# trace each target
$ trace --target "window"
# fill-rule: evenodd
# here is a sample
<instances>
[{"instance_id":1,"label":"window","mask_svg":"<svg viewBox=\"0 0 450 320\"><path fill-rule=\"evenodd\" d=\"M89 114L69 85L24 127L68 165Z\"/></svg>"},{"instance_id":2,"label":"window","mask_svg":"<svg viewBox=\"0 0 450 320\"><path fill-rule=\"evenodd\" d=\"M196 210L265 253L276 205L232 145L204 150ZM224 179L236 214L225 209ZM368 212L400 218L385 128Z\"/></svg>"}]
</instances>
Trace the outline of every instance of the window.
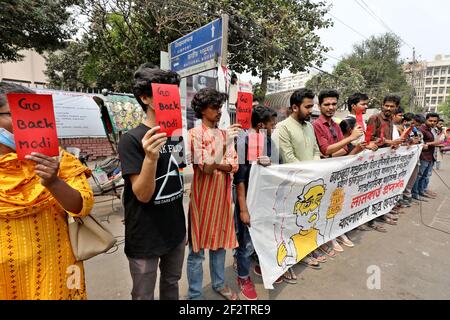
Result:
<instances>
[{"instance_id":1,"label":"window","mask_svg":"<svg viewBox=\"0 0 450 320\"><path fill-rule=\"evenodd\" d=\"M427 94L427 95L431 93L431 88L426 88L425 90L425 94Z\"/></svg>"},{"instance_id":2,"label":"window","mask_svg":"<svg viewBox=\"0 0 450 320\"><path fill-rule=\"evenodd\" d=\"M438 84L439 83L439 79L438 78L434 78L433 80L433 84Z\"/></svg>"},{"instance_id":3,"label":"window","mask_svg":"<svg viewBox=\"0 0 450 320\"><path fill-rule=\"evenodd\" d=\"M433 97L431 100L431 105L435 105L437 101L437 97Z\"/></svg>"},{"instance_id":4,"label":"window","mask_svg":"<svg viewBox=\"0 0 450 320\"><path fill-rule=\"evenodd\" d=\"M445 80L447 80L445 78L441 78L440 80L440 84L445 84Z\"/></svg>"},{"instance_id":5,"label":"window","mask_svg":"<svg viewBox=\"0 0 450 320\"><path fill-rule=\"evenodd\" d=\"M439 94L444 94L446 92L446 88L444 87L440 87L439 90Z\"/></svg>"},{"instance_id":6,"label":"window","mask_svg":"<svg viewBox=\"0 0 450 320\"><path fill-rule=\"evenodd\" d=\"M432 68L428 67L430 68L427 68L426 75L428 76L432 76L432 70L433 72Z\"/></svg>"},{"instance_id":7,"label":"window","mask_svg":"<svg viewBox=\"0 0 450 320\"><path fill-rule=\"evenodd\" d=\"M426 81L426 85L431 85L432 79L427 79Z\"/></svg>"},{"instance_id":8,"label":"window","mask_svg":"<svg viewBox=\"0 0 450 320\"><path fill-rule=\"evenodd\" d=\"M440 67L436 67L435 69L434 67L434 75L440 75Z\"/></svg>"},{"instance_id":9,"label":"window","mask_svg":"<svg viewBox=\"0 0 450 320\"><path fill-rule=\"evenodd\" d=\"M432 94L437 94L438 90L438 88L433 88L432 90Z\"/></svg>"},{"instance_id":10,"label":"window","mask_svg":"<svg viewBox=\"0 0 450 320\"><path fill-rule=\"evenodd\" d=\"M450 84L450 77L448 78L447 79L447 84Z\"/></svg>"},{"instance_id":11,"label":"window","mask_svg":"<svg viewBox=\"0 0 450 320\"><path fill-rule=\"evenodd\" d=\"M444 101L444 98L443 97L439 97L437 103L440 104Z\"/></svg>"}]
</instances>

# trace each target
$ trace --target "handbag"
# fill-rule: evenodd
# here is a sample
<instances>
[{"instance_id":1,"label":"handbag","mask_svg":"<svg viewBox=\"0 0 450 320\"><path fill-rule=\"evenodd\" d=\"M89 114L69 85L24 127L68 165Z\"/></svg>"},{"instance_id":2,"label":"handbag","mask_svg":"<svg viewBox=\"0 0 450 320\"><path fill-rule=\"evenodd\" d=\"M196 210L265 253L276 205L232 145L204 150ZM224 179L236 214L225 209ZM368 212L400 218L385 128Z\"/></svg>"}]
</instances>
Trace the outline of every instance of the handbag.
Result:
<instances>
[{"instance_id":1,"label":"handbag","mask_svg":"<svg viewBox=\"0 0 450 320\"><path fill-rule=\"evenodd\" d=\"M73 217L69 215L68 220L68 224L69 236L73 252L74 255L77 261L82 261L87 260L93 257L106 252L112 248L116 244L117 240L106 228L91 215L79 218L80 217Z\"/></svg>"}]
</instances>

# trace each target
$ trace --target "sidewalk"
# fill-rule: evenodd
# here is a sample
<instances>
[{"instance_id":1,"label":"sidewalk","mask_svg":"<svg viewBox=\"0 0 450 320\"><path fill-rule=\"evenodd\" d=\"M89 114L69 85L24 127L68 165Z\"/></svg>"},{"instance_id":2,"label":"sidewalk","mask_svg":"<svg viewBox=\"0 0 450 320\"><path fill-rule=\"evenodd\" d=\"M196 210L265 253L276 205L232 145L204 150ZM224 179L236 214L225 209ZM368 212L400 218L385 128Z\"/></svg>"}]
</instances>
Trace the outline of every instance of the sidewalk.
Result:
<instances>
[{"instance_id":1,"label":"sidewalk","mask_svg":"<svg viewBox=\"0 0 450 320\"><path fill-rule=\"evenodd\" d=\"M281 284L275 286L275 290L269 291L264 289L261 278L252 275L260 300L356 299L450 299L450 278L448 274L450 267L450 191L433 171L431 182L431 189L439 193L438 199L405 209L406 214L401 215L398 227L386 225L388 233L354 231L352 237L356 245L354 249L345 249L345 252L324 264L322 270L312 270L298 265L293 268L299 279L297 285ZM85 263L88 295L88 299L130 299L131 285L128 264L121 245L116 252L95 257ZM124 228L122 223L123 213L119 201L115 200L112 208L111 202L95 205L94 214L105 221L109 216L109 223L105 222L116 236L123 236ZM210 300L223 300L220 296L212 291L210 284L208 254L204 265L204 298ZM370 274L367 268L377 266L381 272L381 290L368 290L367 283ZM226 281L237 292L236 275L233 269L231 251L227 251ZM450 180L450 156L447 155L438 173L448 185ZM186 275L186 265L184 265L182 279L180 283L180 298L185 299L188 287ZM187 192L184 198L186 214L189 200ZM422 218L424 223L442 231L435 230L423 225ZM189 169L185 174L187 183L189 179Z\"/></svg>"}]
</instances>

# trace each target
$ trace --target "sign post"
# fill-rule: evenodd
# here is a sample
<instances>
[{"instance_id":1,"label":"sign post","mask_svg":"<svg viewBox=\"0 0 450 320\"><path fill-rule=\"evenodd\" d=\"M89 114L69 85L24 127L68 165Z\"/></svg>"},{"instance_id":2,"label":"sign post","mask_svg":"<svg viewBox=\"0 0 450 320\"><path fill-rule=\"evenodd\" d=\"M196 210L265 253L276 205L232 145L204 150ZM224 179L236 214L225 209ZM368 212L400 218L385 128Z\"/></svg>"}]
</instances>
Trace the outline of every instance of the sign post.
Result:
<instances>
[{"instance_id":1,"label":"sign post","mask_svg":"<svg viewBox=\"0 0 450 320\"><path fill-rule=\"evenodd\" d=\"M222 17L184 36L169 44L169 57L171 70L179 73L182 78L216 68L218 63L226 67L227 57L228 31L228 15L223 15Z\"/></svg>"}]
</instances>

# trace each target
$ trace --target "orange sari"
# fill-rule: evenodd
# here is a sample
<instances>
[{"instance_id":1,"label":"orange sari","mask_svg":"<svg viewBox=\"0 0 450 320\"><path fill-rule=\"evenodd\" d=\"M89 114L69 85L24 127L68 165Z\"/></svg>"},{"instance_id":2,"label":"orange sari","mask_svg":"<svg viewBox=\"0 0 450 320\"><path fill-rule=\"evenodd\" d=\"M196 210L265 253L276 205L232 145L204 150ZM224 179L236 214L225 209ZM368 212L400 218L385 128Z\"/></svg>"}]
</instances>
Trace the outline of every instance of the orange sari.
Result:
<instances>
[{"instance_id":1,"label":"orange sari","mask_svg":"<svg viewBox=\"0 0 450 320\"><path fill-rule=\"evenodd\" d=\"M68 236L67 219L67 213L40 182L40 178L34 172L34 162L18 160L15 152L0 157L0 300L9 299L29 300L86 299L83 264L75 261ZM83 210L78 214L68 213L74 216L87 216L93 207L93 194L85 176L90 174L90 170L82 165L77 159L65 151L61 157L59 177L73 188L79 191L83 199Z\"/></svg>"}]
</instances>

